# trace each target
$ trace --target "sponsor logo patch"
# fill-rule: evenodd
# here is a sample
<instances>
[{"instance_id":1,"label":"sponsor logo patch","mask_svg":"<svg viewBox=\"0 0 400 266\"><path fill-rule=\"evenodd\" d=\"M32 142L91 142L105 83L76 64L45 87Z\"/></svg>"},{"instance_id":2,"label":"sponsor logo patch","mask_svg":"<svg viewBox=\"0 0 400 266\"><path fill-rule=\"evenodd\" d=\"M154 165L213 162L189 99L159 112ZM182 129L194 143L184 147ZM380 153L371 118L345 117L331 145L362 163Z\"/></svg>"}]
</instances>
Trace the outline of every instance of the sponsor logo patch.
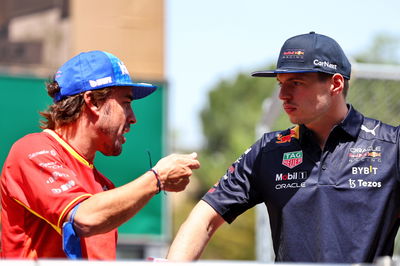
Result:
<instances>
[{"instance_id":1,"label":"sponsor logo patch","mask_svg":"<svg viewBox=\"0 0 400 266\"><path fill-rule=\"evenodd\" d=\"M304 56L305 54L304 49L288 49L284 51L283 50L282 59L285 60L289 60L300 61L304 60Z\"/></svg>"},{"instance_id":2,"label":"sponsor logo patch","mask_svg":"<svg viewBox=\"0 0 400 266\"><path fill-rule=\"evenodd\" d=\"M35 158L36 157L41 155L45 155L49 154L56 157L57 153L55 150L43 150L41 151L36 152L29 154L28 153L28 158L31 159Z\"/></svg>"},{"instance_id":3,"label":"sponsor logo patch","mask_svg":"<svg viewBox=\"0 0 400 266\"><path fill-rule=\"evenodd\" d=\"M106 77L95 80L89 80L89 83L92 88L98 87L99 86L108 84L112 83L112 77L110 76L108 77Z\"/></svg>"},{"instance_id":4,"label":"sponsor logo patch","mask_svg":"<svg viewBox=\"0 0 400 266\"><path fill-rule=\"evenodd\" d=\"M381 158L382 154L381 150L381 146L375 146L377 147L370 146L368 147L356 147L350 148L348 156L349 158L349 162L366 161L377 162L381 162Z\"/></svg>"},{"instance_id":5,"label":"sponsor logo patch","mask_svg":"<svg viewBox=\"0 0 400 266\"><path fill-rule=\"evenodd\" d=\"M299 165L303 162L303 153L300 149L300 151L288 152L283 154L282 166L283 165L291 169Z\"/></svg>"},{"instance_id":6,"label":"sponsor logo patch","mask_svg":"<svg viewBox=\"0 0 400 266\"><path fill-rule=\"evenodd\" d=\"M375 136L376 135L375 131L379 126L379 124L374 127L376 128L370 129L368 128L364 125L361 126L361 130L366 131L364 132L369 133Z\"/></svg>"},{"instance_id":7,"label":"sponsor logo patch","mask_svg":"<svg viewBox=\"0 0 400 266\"><path fill-rule=\"evenodd\" d=\"M52 193L57 194L59 194L63 192L68 190L76 185L74 180L71 180L67 182L66 183L61 185L59 188L55 188L51 189Z\"/></svg>"},{"instance_id":8,"label":"sponsor logo patch","mask_svg":"<svg viewBox=\"0 0 400 266\"><path fill-rule=\"evenodd\" d=\"M120 60L118 63L118 64L120 68L122 74L124 75L126 75L124 74L129 75L128 69L126 67Z\"/></svg>"},{"instance_id":9,"label":"sponsor logo patch","mask_svg":"<svg viewBox=\"0 0 400 266\"><path fill-rule=\"evenodd\" d=\"M382 183L379 181L366 181L362 179L349 179L349 187L352 188L358 188L356 187L365 188L378 188L382 187Z\"/></svg>"},{"instance_id":10,"label":"sponsor logo patch","mask_svg":"<svg viewBox=\"0 0 400 266\"><path fill-rule=\"evenodd\" d=\"M303 180L307 179L307 172L305 171L299 171L301 172L284 173L280 173L276 174L276 178L275 181L286 181L299 180Z\"/></svg>"},{"instance_id":11,"label":"sponsor logo patch","mask_svg":"<svg viewBox=\"0 0 400 266\"><path fill-rule=\"evenodd\" d=\"M376 175L377 173L378 167L374 167L371 165L368 167L352 167L352 175Z\"/></svg>"},{"instance_id":12,"label":"sponsor logo patch","mask_svg":"<svg viewBox=\"0 0 400 266\"><path fill-rule=\"evenodd\" d=\"M216 191L214 190L216 190L218 185L219 185L219 181L212 186L214 187L211 187L208 191L208 193L212 193Z\"/></svg>"},{"instance_id":13,"label":"sponsor logo patch","mask_svg":"<svg viewBox=\"0 0 400 266\"><path fill-rule=\"evenodd\" d=\"M290 133L287 135L278 134L276 143L284 143L291 142L292 138L299 138L299 127L297 126L291 129L290 128Z\"/></svg>"},{"instance_id":14,"label":"sponsor logo patch","mask_svg":"<svg viewBox=\"0 0 400 266\"><path fill-rule=\"evenodd\" d=\"M43 163L39 163L39 167L40 166L43 168L58 169L62 168L64 167L60 165L56 162L41 162Z\"/></svg>"},{"instance_id":15,"label":"sponsor logo patch","mask_svg":"<svg viewBox=\"0 0 400 266\"><path fill-rule=\"evenodd\" d=\"M328 68L336 70L337 69L337 65L335 64L333 64L327 61L321 61L317 59L314 59L313 64L317 66L319 66L323 68Z\"/></svg>"}]
</instances>

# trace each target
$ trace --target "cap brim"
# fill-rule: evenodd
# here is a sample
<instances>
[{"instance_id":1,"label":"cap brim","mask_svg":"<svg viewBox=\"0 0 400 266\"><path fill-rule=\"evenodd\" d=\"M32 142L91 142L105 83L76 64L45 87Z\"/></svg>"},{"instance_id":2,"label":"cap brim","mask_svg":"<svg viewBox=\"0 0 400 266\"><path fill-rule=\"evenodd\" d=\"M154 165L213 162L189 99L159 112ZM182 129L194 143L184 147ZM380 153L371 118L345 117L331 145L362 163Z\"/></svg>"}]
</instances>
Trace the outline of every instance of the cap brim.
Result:
<instances>
[{"instance_id":1,"label":"cap brim","mask_svg":"<svg viewBox=\"0 0 400 266\"><path fill-rule=\"evenodd\" d=\"M136 99L141 99L153 93L157 88L157 87L151 84L145 83L135 83L131 85L133 92L133 99L138 100Z\"/></svg>"},{"instance_id":2,"label":"cap brim","mask_svg":"<svg viewBox=\"0 0 400 266\"><path fill-rule=\"evenodd\" d=\"M296 69L278 69L274 70L258 71L251 73L251 76L256 77L275 77L278 75L276 74L294 73L306 73L319 72L321 71L313 70L304 70Z\"/></svg>"}]
</instances>

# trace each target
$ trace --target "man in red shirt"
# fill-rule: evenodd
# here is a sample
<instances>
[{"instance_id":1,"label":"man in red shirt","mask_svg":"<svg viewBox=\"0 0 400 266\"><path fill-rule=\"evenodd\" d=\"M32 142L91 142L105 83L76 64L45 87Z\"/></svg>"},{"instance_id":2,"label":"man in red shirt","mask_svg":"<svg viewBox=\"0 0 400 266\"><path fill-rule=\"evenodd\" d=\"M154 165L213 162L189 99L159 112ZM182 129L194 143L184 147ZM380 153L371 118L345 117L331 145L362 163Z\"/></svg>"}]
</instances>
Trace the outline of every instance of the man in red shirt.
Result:
<instances>
[{"instance_id":1,"label":"man in red shirt","mask_svg":"<svg viewBox=\"0 0 400 266\"><path fill-rule=\"evenodd\" d=\"M124 64L114 55L101 51L93 51L79 54L65 63L58 71L53 82L47 85L48 93L55 101L47 111L41 113L46 120L42 124L43 132L30 134L17 141L13 146L4 164L1 176L2 230L2 258L64 258L73 249L73 256L91 259L115 259L116 253L117 227L135 215L153 196L161 191L179 191L184 190L194 169L200 167L196 154L173 154L161 159L154 167L133 181L117 188L93 166L96 151L108 156L118 156L122 151L122 145L126 140L124 135L136 121L131 105L132 100L143 98L155 91L156 87L149 84L133 83Z\"/></svg>"}]
</instances>

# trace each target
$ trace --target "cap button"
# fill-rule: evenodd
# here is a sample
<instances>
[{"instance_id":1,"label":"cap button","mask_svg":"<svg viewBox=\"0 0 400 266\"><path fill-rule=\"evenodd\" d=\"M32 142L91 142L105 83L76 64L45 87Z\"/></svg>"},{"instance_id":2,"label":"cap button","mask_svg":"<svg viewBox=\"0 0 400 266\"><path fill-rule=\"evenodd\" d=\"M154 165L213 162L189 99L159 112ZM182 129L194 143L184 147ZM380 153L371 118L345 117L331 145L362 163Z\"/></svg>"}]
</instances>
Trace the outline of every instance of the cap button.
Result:
<instances>
[{"instance_id":1,"label":"cap button","mask_svg":"<svg viewBox=\"0 0 400 266\"><path fill-rule=\"evenodd\" d=\"M310 31L309 35L310 34L315 34L315 32L314 31Z\"/></svg>"}]
</instances>

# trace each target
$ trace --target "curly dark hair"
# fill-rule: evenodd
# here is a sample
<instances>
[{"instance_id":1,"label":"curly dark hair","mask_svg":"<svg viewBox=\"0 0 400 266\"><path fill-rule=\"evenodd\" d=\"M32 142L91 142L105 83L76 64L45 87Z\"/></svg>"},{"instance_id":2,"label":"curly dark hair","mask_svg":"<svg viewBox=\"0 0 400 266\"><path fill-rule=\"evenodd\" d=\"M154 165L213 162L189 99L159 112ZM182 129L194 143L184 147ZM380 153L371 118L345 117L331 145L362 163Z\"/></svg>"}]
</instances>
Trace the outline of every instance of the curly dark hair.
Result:
<instances>
[{"instance_id":1,"label":"curly dark hair","mask_svg":"<svg viewBox=\"0 0 400 266\"><path fill-rule=\"evenodd\" d=\"M41 129L50 129L54 130L56 128L70 123L77 120L80 116L82 110L84 106L84 102L83 93L78 94L70 96L49 106L46 111L39 112L40 114L45 120L41 120ZM110 95L111 91L111 87L107 87L99 90L93 90L93 96L92 100L100 107ZM53 98L60 90L60 88L58 84L55 80L51 80L46 84L46 88L49 96Z\"/></svg>"}]
</instances>

